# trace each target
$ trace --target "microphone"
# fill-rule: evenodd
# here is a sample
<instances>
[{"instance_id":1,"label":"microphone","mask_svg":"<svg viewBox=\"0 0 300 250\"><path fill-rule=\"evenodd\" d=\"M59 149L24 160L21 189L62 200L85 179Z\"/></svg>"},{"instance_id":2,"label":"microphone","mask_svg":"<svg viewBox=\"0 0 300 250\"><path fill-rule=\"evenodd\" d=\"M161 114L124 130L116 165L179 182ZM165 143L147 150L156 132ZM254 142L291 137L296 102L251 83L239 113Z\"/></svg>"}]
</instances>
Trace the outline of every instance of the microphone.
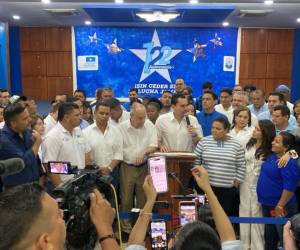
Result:
<instances>
[{"instance_id":1,"label":"microphone","mask_svg":"<svg viewBox=\"0 0 300 250\"><path fill-rule=\"evenodd\" d=\"M0 176L4 176L17 174L18 173L24 169L25 167L24 161L20 158L13 158L9 159L0 161Z\"/></svg>"},{"instance_id":2,"label":"microphone","mask_svg":"<svg viewBox=\"0 0 300 250\"><path fill-rule=\"evenodd\" d=\"M188 126L191 125L190 120L188 115L185 115L186 122Z\"/></svg>"},{"instance_id":3,"label":"microphone","mask_svg":"<svg viewBox=\"0 0 300 250\"><path fill-rule=\"evenodd\" d=\"M183 195L183 197L186 197L187 196L185 188L183 184L179 179L177 176L177 173L175 172L170 172L169 171L168 176L174 179L179 185Z\"/></svg>"}]
</instances>

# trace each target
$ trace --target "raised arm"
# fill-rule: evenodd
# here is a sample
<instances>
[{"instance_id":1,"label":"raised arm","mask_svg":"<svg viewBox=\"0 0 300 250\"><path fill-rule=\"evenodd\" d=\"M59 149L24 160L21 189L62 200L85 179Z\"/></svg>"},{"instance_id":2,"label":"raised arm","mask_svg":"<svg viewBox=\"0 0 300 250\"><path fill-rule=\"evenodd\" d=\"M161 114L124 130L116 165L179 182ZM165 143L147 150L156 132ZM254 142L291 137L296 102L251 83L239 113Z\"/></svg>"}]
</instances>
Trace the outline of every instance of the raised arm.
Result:
<instances>
[{"instance_id":1,"label":"raised arm","mask_svg":"<svg viewBox=\"0 0 300 250\"><path fill-rule=\"evenodd\" d=\"M209 183L209 179L207 171L201 166L195 166L191 171L199 187L206 193L209 204L211 208L215 224L220 237L220 239L222 243L228 241L236 240L235 233L231 223L228 218L220 204L211 187Z\"/></svg>"}]
</instances>

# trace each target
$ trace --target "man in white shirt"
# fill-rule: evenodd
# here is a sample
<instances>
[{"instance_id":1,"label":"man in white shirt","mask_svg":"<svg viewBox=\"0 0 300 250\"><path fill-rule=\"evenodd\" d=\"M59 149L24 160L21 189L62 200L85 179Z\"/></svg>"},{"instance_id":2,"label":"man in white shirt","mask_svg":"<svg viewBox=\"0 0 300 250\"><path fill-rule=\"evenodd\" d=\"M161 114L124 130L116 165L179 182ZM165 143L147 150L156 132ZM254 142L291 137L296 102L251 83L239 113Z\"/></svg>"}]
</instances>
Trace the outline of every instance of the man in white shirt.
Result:
<instances>
[{"instance_id":1,"label":"man in white shirt","mask_svg":"<svg viewBox=\"0 0 300 250\"><path fill-rule=\"evenodd\" d=\"M119 126L122 135L123 143L123 162L120 168L120 173L121 211L129 211L132 209L134 202L134 193L136 197L136 203L135 207L143 209L146 199L142 186L145 178L148 172L147 165L147 156L156 150L158 146L157 141L157 135L155 127L152 122L146 119L146 109L143 104L134 103L132 107L129 120L122 122ZM131 225L129 220L123 220L122 225L122 231L126 233L130 233Z\"/></svg>"},{"instance_id":2,"label":"man in white shirt","mask_svg":"<svg viewBox=\"0 0 300 250\"><path fill-rule=\"evenodd\" d=\"M193 152L194 147L202 137L203 135L202 129L197 120L196 117L190 115L186 115L186 108L188 104L187 98L182 94L175 94L172 98L172 110L174 111L160 116L157 120L155 125L157 130L159 147L162 152L177 151L184 151Z\"/></svg>"},{"instance_id":3,"label":"man in white shirt","mask_svg":"<svg viewBox=\"0 0 300 250\"><path fill-rule=\"evenodd\" d=\"M112 125L117 125L127 120L129 120L130 116L130 112L128 112L122 109L121 104L119 100L115 98L111 98L108 102L108 103L110 107L110 116L109 123Z\"/></svg>"},{"instance_id":4,"label":"man in white shirt","mask_svg":"<svg viewBox=\"0 0 300 250\"><path fill-rule=\"evenodd\" d=\"M93 163L100 167L101 174L106 175L110 175L113 171L118 165L121 160L123 160L123 145L122 136L118 128L109 124L108 123L110 112L110 108L108 104L104 102L99 102L101 103L97 103L95 110L95 123L83 130L83 133L91 149Z\"/></svg>"},{"instance_id":5,"label":"man in white shirt","mask_svg":"<svg viewBox=\"0 0 300 250\"><path fill-rule=\"evenodd\" d=\"M230 123L232 122L233 107L232 106L232 90L229 88L225 88L221 90L220 97L220 104L215 105L215 111L216 111L225 115L226 115Z\"/></svg>"},{"instance_id":6,"label":"man in white shirt","mask_svg":"<svg viewBox=\"0 0 300 250\"><path fill-rule=\"evenodd\" d=\"M46 135L45 139L42 144L43 152L43 163L46 164L50 161L63 161L72 163L70 165L76 166L80 169L84 169L86 165L91 164L91 157L90 152L91 150L80 128L78 127L80 122L80 110L78 106L74 103L63 103L59 105L58 116L58 121L55 127ZM57 186L64 181L71 179L74 176L70 175L59 175L51 174L50 178L54 185Z\"/></svg>"},{"instance_id":7,"label":"man in white shirt","mask_svg":"<svg viewBox=\"0 0 300 250\"><path fill-rule=\"evenodd\" d=\"M54 102L51 106L51 108L50 112L44 120L44 125L45 129L44 133L45 135L57 124L57 120L58 112L59 103Z\"/></svg>"}]
</instances>

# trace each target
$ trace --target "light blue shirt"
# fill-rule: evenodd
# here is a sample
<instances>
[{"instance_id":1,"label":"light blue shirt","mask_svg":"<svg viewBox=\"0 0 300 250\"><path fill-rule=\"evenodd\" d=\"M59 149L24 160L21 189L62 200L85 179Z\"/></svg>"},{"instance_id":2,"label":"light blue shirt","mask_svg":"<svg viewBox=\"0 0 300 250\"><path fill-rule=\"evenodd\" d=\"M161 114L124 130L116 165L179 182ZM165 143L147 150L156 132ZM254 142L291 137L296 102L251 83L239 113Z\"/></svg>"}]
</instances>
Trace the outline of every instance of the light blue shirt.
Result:
<instances>
[{"instance_id":1,"label":"light blue shirt","mask_svg":"<svg viewBox=\"0 0 300 250\"><path fill-rule=\"evenodd\" d=\"M261 120L265 119L273 121L272 120L272 116L269 110L267 111L266 111L262 113L257 117L259 119L257 120ZM292 115L290 115L290 117L288 121L291 126L295 127L299 126L297 124L296 118Z\"/></svg>"},{"instance_id":2,"label":"light blue shirt","mask_svg":"<svg viewBox=\"0 0 300 250\"><path fill-rule=\"evenodd\" d=\"M277 135L281 132L283 131L291 133L296 127L292 125L289 123L287 128L283 130L279 130L276 126L276 135Z\"/></svg>"},{"instance_id":3,"label":"light blue shirt","mask_svg":"<svg viewBox=\"0 0 300 250\"><path fill-rule=\"evenodd\" d=\"M248 107L251 113L257 116L258 116L262 113L268 111L268 107L267 103L264 103L264 105L260 107L261 108L257 111L252 103L250 106L249 104Z\"/></svg>"}]
</instances>

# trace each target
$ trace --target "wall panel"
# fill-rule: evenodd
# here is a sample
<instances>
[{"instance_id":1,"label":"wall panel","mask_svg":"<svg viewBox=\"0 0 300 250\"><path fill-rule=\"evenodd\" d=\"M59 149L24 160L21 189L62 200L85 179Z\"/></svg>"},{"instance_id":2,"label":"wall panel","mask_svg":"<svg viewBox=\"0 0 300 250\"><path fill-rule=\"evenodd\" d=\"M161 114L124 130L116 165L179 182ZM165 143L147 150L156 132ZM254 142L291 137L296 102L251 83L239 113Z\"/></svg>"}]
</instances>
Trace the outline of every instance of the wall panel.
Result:
<instances>
[{"instance_id":1,"label":"wall panel","mask_svg":"<svg viewBox=\"0 0 300 250\"><path fill-rule=\"evenodd\" d=\"M240 65L240 78L265 78L265 75L267 63L267 54L258 54L248 53L246 54L241 54Z\"/></svg>"},{"instance_id":2,"label":"wall panel","mask_svg":"<svg viewBox=\"0 0 300 250\"><path fill-rule=\"evenodd\" d=\"M47 81L45 76L40 76L34 77L36 76L29 77L25 76L27 77L23 77L22 81L23 85L23 95L32 97L33 98L39 100L46 100L48 97Z\"/></svg>"},{"instance_id":3,"label":"wall panel","mask_svg":"<svg viewBox=\"0 0 300 250\"><path fill-rule=\"evenodd\" d=\"M71 52L72 50L71 39L71 30L70 28L62 27L55 27L53 28L47 28L45 33L46 35L46 50L49 51L67 51Z\"/></svg>"},{"instance_id":4,"label":"wall panel","mask_svg":"<svg viewBox=\"0 0 300 250\"><path fill-rule=\"evenodd\" d=\"M65 93L72 96L73 89L72 84L73 84L73 80L72 77L47 77L48 99L53 100L56 94L59 93Z\"/></svg>"},{"instance_id":5,"label":"wall panel","mask_svg":"<svg viewBox=\"0 0 300 250\"><path fill-rule=\"evenodd\" d=\"M52 100L56 93L60 93L65 92L72 95L73 86L72 77L72 63L71 40L71 28L67 27L39 27L29 28L25 28L21 28L20 36L21 50L22 81L23 83L23 94L38 99L44 99Z\"/></svg>"},{"instance_id":6,"label":"wall panel","mask_svg":"<svg viewBox=\"0 0 300 250\"><path fill-rule=\"evenodd\" d=\"M291 82L292 62L292 52L294 44L294 30L290 29L280 29L244 28L242 31L241 50L240 61L240 70L239 83L243 86L252 82L257 86L258 84L266 93L271 92L280 84L284 83L290 86Z\"/></svg>"},{"instance_id":7,"label":"wall panel","mask_svg":"<svg viewBox=\"0 0 300 250\"><path fill-rule=\"evenodd\" d=\"M72 74L72 61L70 60L72 57L72 53L70 52L47 52L47 76L71 76Z\"/></svg>"},{"instance_id":8,"label":"wall panel","mask_svg":"<svg viewBox=\"0 0 300 250\"><path fill-rule=\"evenodd\" d=\"M46 47L46 42L45 31L43 28L39 27L22 27L20 33L21 31L21 37L20 41L21 47L21 51L44 51Z\"/></svg>"},{"instance_id":9,"label":"wall panel","mask_svg":"<svg viewBox=\"0 0 300 250\"><path fill-rule=\"evenodd\" d=\"M267 30L263 29L242 28L241 39L241 53L266 53L267 51Z\"/></svg>"}]
</instances>

